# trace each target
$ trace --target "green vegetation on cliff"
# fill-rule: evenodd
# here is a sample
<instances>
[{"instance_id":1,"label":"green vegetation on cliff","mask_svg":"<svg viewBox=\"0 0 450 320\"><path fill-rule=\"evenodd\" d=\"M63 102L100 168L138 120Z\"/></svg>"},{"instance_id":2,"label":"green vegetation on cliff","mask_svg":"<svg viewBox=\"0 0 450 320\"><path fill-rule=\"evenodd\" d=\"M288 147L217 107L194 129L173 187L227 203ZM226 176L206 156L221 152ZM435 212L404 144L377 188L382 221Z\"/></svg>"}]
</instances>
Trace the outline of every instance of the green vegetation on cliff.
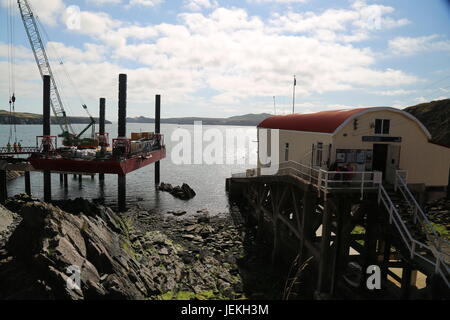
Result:
<instances>
[{"instance_id":1,"label":"green vegetation on cliff","mask_svg":"<svg viewBox=\"0 0 450 320\"><path fill-rule=\"evenodd\" d=\"M406 108L405 110L414 116L425 125L425 126L430 132L434 141L447 145L450 145L450 99L446 99L442 100L434 101Z\"/></svg>"}]
</instances>

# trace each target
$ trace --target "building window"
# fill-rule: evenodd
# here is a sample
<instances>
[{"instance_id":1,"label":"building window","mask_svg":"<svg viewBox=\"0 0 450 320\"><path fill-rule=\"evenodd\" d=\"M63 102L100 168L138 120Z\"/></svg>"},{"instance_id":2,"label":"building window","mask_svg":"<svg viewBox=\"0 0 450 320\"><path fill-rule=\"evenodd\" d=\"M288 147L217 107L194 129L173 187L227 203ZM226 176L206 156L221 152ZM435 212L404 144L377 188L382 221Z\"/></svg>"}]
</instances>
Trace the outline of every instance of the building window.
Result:
<instances>
[{"instance_id":1,"label":"building window","mask_svg":"<svg viewBox=\"0 0 450 320\"><path fill-rule=\"evenodd\" d=\"M390 132L390 120L388 119L376 119L375 122L375 134L389 134Z\"/></svg>"},{"instance_id":2,"label":"building window","mask_svg":"<svg viewBox=\"0 0 450 320\"><path fill-rule=\"evenodd\" d=\"M286 143L285 146L285 161L289 161L289 143Z\"/></svg>"},{"instance_id":3,"label":"building window","mask_svg":"<svg viewBox=\"0 0 450 320\"><path fill-rule=\"evenodd\" d=\"M323 143L319 142L317 145L315 161L315 165L320 167L322 166L323 152Z\"/></svg>"}]
</instances>

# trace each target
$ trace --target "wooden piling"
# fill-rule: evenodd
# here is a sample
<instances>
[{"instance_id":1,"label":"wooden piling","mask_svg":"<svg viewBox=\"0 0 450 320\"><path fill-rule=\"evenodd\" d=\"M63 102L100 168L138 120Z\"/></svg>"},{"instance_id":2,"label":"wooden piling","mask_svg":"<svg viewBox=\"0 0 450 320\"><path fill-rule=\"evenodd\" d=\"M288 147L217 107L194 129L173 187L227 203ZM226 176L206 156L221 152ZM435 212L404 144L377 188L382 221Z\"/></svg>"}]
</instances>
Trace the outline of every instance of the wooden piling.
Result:
<instances>
[{"instance_id":1,"label":"wooden piling","mask_svg":"<svg viewBox=\"0 0 450 320\"><path fill-rule=\"evenodd\" d=\"M120 174L118 176L118 208L120 212L122 212L126 211L126 175Z\"/></svg>"},{"instance_id":2,"label":"wooden piling","mask_svg":"<svg viewBox=\"0 0 450 320\"><path fill-rule=\"evenodd\" d=\"M349 233L344 227L350 223L351 215L351 200L345 197L340 197L337 202L337 209L336 213L337 217L336 232L336 236L334 245L332 273L331 278L331 294L334 295L336 290L337 284L339 279L342 275L344 271L348 261L349 251L349 241L351 230Z\"/></svg>"},{"instance_id":3,"label":"wooden piling","mask_svg":"<svg viewBox=\"0 0 450 320\"><path fill-rule=\"evenodd\" d=\"M155 132L156 134L160 134L160 129L161 109L161 97L160 95L156 95L155 100ZM155 162L155 185L159 185L160 183L160 161L156 161L158 162Z\"/></svg>"},{"instance_id":4,"label":"wooden piling","mask_svg":"<svg viewBox=\"0 0 450 320\"><path fill-rule=\"evenodd\" d=\"M118 120L118 137L126 138L126 124L127 92L127 74L119 74L119 87ZM120 212L126 211L126 175L120 174L118 176L118 208Z\"/></svg>"},{"instance_id":5,"label":"wooden piling","mask_svg":"<svg viewBox=\"0 0 450 320\"><path fill-rule=\"evenodd\" d=\"M303 195L302 205L301 228L301 234L302 238L300 241L300 262L303 263L308 259L311 254L306 246L307 242L312 243L315 235L315 231L312 226L313 218L315 213L316 203L317 201L315 193L310 191L306 191Z\"/></svg>"},{"instance_id":6,"label":"wooden piling","mask_svg":"<svg viewBox=\"0 0 450 320\"><path fill-rule=\"evenodd\" d=\"M330 292L330 246L331 234L332 214L330 206L330 201L329 199L324 203L324 207L322 219L322 230L320 252L320 256L318 278L318 282L317 286L316 297L320 297L324 294L328 295Z\"/></svg>"},{"instance_id":7,"label":"wooden piling","mask_svg":"<svg viewBox=\"0 0 450 320\"><path fill-rule=\"evenodd\" d=\"M106 99L104 98L100 98L99 105L99 131L100 135L103 135L105 132L105 121L106 115L105 117ZM105 177L104 173L100 173L99 175L99 179L100 181L104 181ZM102 154L105 150L105 147L102 146L101 149Z\"/></svg>"},{"instance_id":8,"label":"wooden piling","mask_svg":"<svg viewBox=\"0 0 450 320\"><path fill-rule=\"evenodd\" d=\"M369 292L367 286L367 276L368 278L367 270L369 266L374 265L378 265L377 256L377 239L376 228L378 207L373 204L377 202L374 202L367 201L362 204L364 212L366 212L366 222L364 226L365 227L364 244L362 255L363 259L361 274L361 278L360 287L361 291Z\"/></svg>"},{"instance_id":9,"label":"wooden piling","mask_svg":"<svg viewBox=\"0 0 450 320\"><path fill-rule=\"evenodd\" d=\"M0 170L0 204L5 204L8 196L7 195L7 179L6 170Z\"/></svg>"},{"instance_id":10,"label":"wooden piling","mask_svg":"<svg viewBox=\"0 0 450 320\"><path fill-rule=\"evenodd\" d=\"M30 173L29 171L25 171L24 177L25 183L25 193L29 196L31 196L32 195L31 190L31 180Z\"/></svg>"}]
</instances>

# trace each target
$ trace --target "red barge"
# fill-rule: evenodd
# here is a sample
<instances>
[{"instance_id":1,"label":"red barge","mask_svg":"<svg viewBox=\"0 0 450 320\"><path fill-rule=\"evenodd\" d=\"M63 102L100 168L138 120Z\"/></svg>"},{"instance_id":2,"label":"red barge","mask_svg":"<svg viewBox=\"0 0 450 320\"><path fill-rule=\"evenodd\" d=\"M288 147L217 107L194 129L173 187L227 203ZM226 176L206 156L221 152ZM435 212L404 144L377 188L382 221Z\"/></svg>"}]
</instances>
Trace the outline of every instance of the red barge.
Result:
<instances>
[{"instance_id":1,"label":"red barge","mask_svg":"<svg viewBox=\"0 0 450 320\"><path fill-rule=\"evenodd\" d=\"M41 152L32 154L28 160L36 171L46 171L74 173L90 173L117 174L124 175L161 160L166 157L166 149L164 143L163 135L159 134L150 139L135 140L123 138L113 139L113 147L111 151L104 149L90 150L96 155L86 159L76 155L78 151L72 149L64 148L58 149L52 146L56 145L56 137L37 137L42 139L41 146ZM68 155L68 151L72 152Z\"/></svg>"}]
</instances>

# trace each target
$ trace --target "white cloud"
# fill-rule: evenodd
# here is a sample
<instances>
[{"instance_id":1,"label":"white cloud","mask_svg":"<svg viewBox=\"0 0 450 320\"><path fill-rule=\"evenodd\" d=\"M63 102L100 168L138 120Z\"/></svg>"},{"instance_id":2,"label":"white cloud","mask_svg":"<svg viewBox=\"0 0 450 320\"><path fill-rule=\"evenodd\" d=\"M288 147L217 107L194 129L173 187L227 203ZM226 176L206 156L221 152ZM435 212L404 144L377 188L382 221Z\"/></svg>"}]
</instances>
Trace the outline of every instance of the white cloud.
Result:
<instances>
[{"instance_id":1,"label":"white cloud","mask_svg":"<svg viewBox=\"0 0 450 320\"><path fill-rule=\"evenodd\" d=\"M419 37L398 37L394 39L389 41L389 47L394 54L399 55L412 55L420 52L435 51L446 51L450 52L450 40L439 40L441 37L435 34L434 35Z\"/></svg>"},{"instance_id":2,"label":"white cloud","mask_svg":"<svg viewBox=\"0 0 450 320\"><path fill-rule=\"evenodd\" d=\"M27 0L35 16L39 17L39 20L46 24L53 26L57 24L59 17L65 8L64 1L62 0L48 0L44 1L38 0ZM12 0L12 2L5 0L1 0L1 5L4 7L8 7L9 3L10 3L14 6L13 10L19 15L19 10L17 7L17 2Z\"/></svg>"},{"instance_id":3,"label":"white cloud","mask_svg":"<svg viewBox=\"0 0 450 320\"><path fill-rule=\"evenodd\" d=\"M377 91L373 93L383 96L394 96L407 95L411 94L415 92L414 90L408 90L401 89L397 90L391 90Z\"/></svg>"},{"instance_id":4,"label":"white cloud","mask_svg":"<svg viewBox=\"0 0 450 320\"><path fill-rule=\"evenodd\" d=\"M66 69L77 84L82 95L95 101L101 95L113 100L117 98L117 73L129 73L129 104L151 100L156 92L165 95L167 103L186 111L186 105L222 111L245 107L245 112L260 108L258 100L292 95L292 75L296 73L298 81L297 92L299 98L336 91L367 89L372 90L392 86L394 91L400 86L418 82L417 77L397 69L376 67L377 54L368 48L357 48L350 43L370 38L372 31L362 23L360 11L365 9L361 2L346 9L332 9L317 13L301 13L291 12L274 15L267 20L239 8L216 8L209 13L194 12L178 14L178 23L147 25L118 20L103 12L80 11L81 29L71 31L90 37L89 43L79 48L70 46L66 43L52 43L65 60ZM40 79L30 54L28 75L24 69L20 80L30 85L30 79ZM381 26L389 29L390 15L393 9L384 8ZM198 96L205 90L210 92L209 97ZM69 90L66 94L69 98L76 94ZM63 10L62 21L66 18ZM0 87L5 83L0 79ZM3 50L0 44L0 57Z\"/></svg>"},{"instance_id":5,"label":"white cloud","mask_svg":"<svg viewBox=\"0 0 450 320\"><path fill-rule=\"evenodd\" d=\"M130 0L129 5L131 6L138 5L145 6L149 6L151 7L156 6L164 2L164 0Z\"/></svg>"},{"instance_id":6,"label":"white cloud","mask_svg":"<svg viewBox=\"0 0 450 320\"><path fill-rule=\"evenodd\" d=\"M101 5L110 4L118 4L122 2L122 0L85 0L89 3L90 3L101 6Z\"/></svg>"},{"instance_id":7,"label":"white cloud","mask_svg":"<svg viewBox=\"0 0 450 320\"><path fill-rule=\"evenodd\" d=\"M297 3L304 3L310 0L247 0L247 2L254 3L282 3L286 4Z\"/></svg>"},{"instance_id":8,"label":"white cloud","mask_svg":"<svg viewBox=\"0 0 450 320\"><path fill-rule=\"evenodd\" d=\"M379 30L388 29L405 25L410 22L406 19L395 20L387 15L393 12L395 8L381 5L368 5L363 1L356 1L347 9L328 9L319 14L312 12L295 12L291 11L286 14L275 13L269 22L276 32L285 32L293 34L311 34L323 40L331 41L356 42L369 39L369 33Z\"/></svg>"},{"instance_id":9,"label":"white cloud","mask_svg":"<svg viewBox=\"0 0 450 320\"><path fill-rule=\"evenodd\" d=\"M69 46L67 46L60 42L48 42L47 47L48 51L57 55L57 57L54 56L53 58L60 58L64 61L79 62L84 62L101 61L104 57L106 51L106 47L104 46L91 43L85 43L83 46L84 50Z\"/></svg>"},{"instance_id":10,"label":"white cloud","mask_svg":"<svg viewBox=\"0 0 450 320\"><path fill-rule=\"evenodd\" d=\"M218 6L218 2L214 0L184 0L184 4L186 8L192 11L200 11L204 9L212 9L217 7Z\"/></svg>"}]
</instances>

